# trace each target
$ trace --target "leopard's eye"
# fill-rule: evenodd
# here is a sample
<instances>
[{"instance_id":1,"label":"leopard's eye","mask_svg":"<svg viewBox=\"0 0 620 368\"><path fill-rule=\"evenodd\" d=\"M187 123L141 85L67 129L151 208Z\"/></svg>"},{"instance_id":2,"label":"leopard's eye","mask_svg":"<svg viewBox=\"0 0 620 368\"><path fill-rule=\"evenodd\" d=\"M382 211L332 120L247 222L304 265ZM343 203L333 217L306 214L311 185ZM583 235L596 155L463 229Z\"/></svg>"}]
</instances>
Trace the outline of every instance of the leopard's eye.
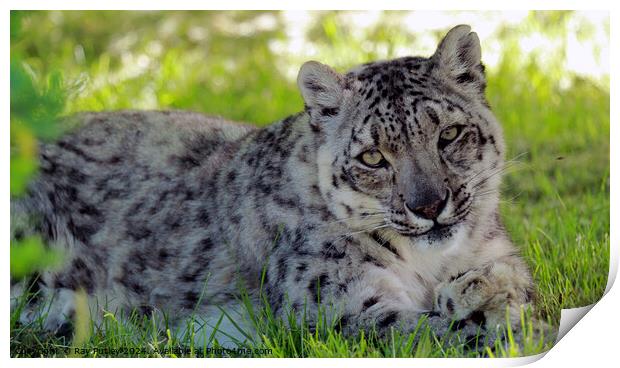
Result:
<instances>
[{"instance_id":1,"label":"leopard's eye","mask_svg":"<svg viewBox=\"0 0 620 368\"><path fill-rule=\"evenodd\" d=\"M454 127L449 128L441 132L440 138L447 141L451 141L455 139L458 133L458 129L455 125Z\"/></svg>"},{"instance_id":2,"label":"leopard's eye","mask_svg":"<svg viewBox=\"0 0 620 368\"><path fill-rule=\"evenodd\" d=\"M454 126L453 126L443 130L440 134L439 141L439 145L441 149L456 139L459 135L460 134L463 127L462 125L456 125Z\"/></svg>"},{"instance_id":3,"label":"leopard's eye","mask_svg":"<svg viewBox=\"0 0 620 368\"><path fill-rule=\"evenodd\" d=\"M380 151L374 150L370 150L362 153L359 157L360 161L366 165L370 167L375 168L383 166L386 162L383 156Z\"/></svg>"}]
</instances>

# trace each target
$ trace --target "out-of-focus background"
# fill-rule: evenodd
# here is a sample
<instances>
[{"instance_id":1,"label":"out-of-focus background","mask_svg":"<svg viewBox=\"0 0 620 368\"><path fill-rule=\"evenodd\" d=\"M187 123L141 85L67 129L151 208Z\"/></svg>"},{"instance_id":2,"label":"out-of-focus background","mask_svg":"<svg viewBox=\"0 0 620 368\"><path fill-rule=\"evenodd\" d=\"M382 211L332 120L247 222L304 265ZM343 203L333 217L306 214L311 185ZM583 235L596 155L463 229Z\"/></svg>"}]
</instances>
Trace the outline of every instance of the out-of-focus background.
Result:
<instances>
[{"instance_id":1,"label":"out-of-focus background","mask_svg":"<svg viewBox=\"0 0 620 368\"><path fill-rule=\"evenodd\" d=\"M36 139L54 139L62 129L55 118L82 110L145 109L188 109L263 125L275 121L304 108L295 84L297 70L303 62L313 58L342 71L366 61L411 55L431 56L442 35L454 25L468 23L481 38L483 61L487 67L489 102L505 129L509 160L516 157L520 164L505 177L502 209L508 230L527 258L539 286L539 305L557 321L559 309L591 304L602 295L607 280L609 248L609 17L607 12L553 11L534 12L388 11L280 11L275 12L219 11L163 12L149 11L44 11L36 12L11 12L11 195L21 195L29 179L36 173ZM38 239L27 239L11 247L12 275L21 276L37 268L50 267L60 255L48 255Z\"/></svg>"}]
</instances>

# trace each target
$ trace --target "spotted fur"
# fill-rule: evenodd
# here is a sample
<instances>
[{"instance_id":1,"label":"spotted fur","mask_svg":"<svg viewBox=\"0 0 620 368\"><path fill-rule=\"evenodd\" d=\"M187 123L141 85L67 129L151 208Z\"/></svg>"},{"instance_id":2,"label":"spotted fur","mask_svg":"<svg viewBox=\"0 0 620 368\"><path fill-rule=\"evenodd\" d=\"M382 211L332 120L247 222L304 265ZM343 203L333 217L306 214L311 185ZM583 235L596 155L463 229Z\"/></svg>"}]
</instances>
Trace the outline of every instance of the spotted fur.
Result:
<instances>
[{"instance_id":1,"label":"spotted fur","mask_svg":"<svg viewBox=\"0 0 620 368\"><path fill-rule=\"evenodd\" d=\"M192 313L207 314L219 305L234 303L243 287L257 303L262 292L276 314L283 315L291 308L315 316L319 305L329 306L346 334L376 327L382 333L394 327L413 331L422 316L439 333L446 332L452 319L488 328L503 323L506 306L517 319L519 306L529 302L532 286L528 270L506 235L498 215L498 191L505 152L501 129L484 97L485 81L478 38L467 25L452 28L431 58L408 57L366 64L341 74L318 62L308 62L301 68L298 80L306 110L262 129L187 112L145 112L133 111L86 113L73 117L83 126L55 143L40 146L41 171L25 199L11 201L14 221L30 217L51 245L67 250L68 257L63 269L40 274L38 285L47 297L61 293L48 327L56 330L72 312L72 293L81 288L100 304L105 298L109 310L171 310L178 321ZM372 168L359 157L369 150L382 153L381 165ZM458 134L452 141L441 137L454 126Z\"/></svg>"}]
</instances>

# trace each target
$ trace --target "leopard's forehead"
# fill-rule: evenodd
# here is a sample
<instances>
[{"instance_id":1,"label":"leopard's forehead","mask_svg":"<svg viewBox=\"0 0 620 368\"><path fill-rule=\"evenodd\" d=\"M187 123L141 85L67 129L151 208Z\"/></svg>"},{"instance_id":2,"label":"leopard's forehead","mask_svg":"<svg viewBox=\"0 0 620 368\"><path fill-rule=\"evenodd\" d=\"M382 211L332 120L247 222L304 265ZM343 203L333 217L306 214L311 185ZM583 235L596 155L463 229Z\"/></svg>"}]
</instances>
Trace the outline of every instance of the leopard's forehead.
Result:
<instances>
[{"instance_id":1,"label":"leopard's forehead","mask_svg":"<svg viewBox=\"0 0 620 368\"><path fill-rule=\"evenodd\" d=\"M387 81L391 77L403 77L407 74L427 74L430 62L429 58L417 57L403 57L395 59L370 62L355 67L348 71L346 76L350 78L354 78L361 81L371 82L375 82L383 80Z\"/></svg>"},{"instance_id":2,"label":"leopard's forehead","mask_svg":"<svg viewBox=\"0 0 620 368\"><path fill-rule=\"evenodd\" d=\"M350 81L354 81L360 92L364 93L366 97L372 97L376 99L378 104L379 99L393 99L405 96L410 96L423 93L428 94L443 89L439 82L431 76L430 72L433 67L432 63L429 59L418 57L406 57L402 58L364 64L349 71L346 76Z\"/></svg>"},{"instance_id":3,"label":"leopard's forehead","mask_svg":"<svg viewBox=\"0 0 620 368\"><path fill-rule=\"evenodd\" d=\"M469 89L472 75L465 73L458 76L455 81L439 73L433 71L441 67L430 58L409 56L394 59L371 62L357 66L349 70L344 76L350 81L356 81L358 85L367 90L371 87L376 87L383 98L405 94L412 91L422 91L432 94L456 94L460 96L466 95L458 92L458 88L454 89L455 83ZM484 66L480 63L477 67L484 74ZM486 83L481 82L482 89Z\"/></svg>"},{"instance_id":4,"label":"leopard's forehead","mask_svg":"<svg viewBox=\"0 0 620 368\"><path fill-rule=\"evenodd\" d=\"M360 109L366 108L371 111L375 111L378 107L381 111L391 110L393 114L405 113L404 105L410 105L413 101L429 103L440 109L459 109L463 114L467 110L468 98L455 87L453 83L441 80L432 70L437 67L430 59L420 57L405 57L397 59L367 63L352 69L346 75L349 85L354 87L356 93L362 100L355 106ZM431 112L432 118L436 115Z\"/></svg>"},{"instance_id":5,"label":"leopard's forehead","mask_svg":"<svg viewBox=\"0 0 620 368\"><path fill-rule=\"evenodd\" d=\"M349 71L346 75L350 85L356 89L357 100L352 110L355 118L349 119L354 126L340 126L345 131L350 128L354 130L354 135L365 132L373 136L375 143L380 141L387 142L392 150L397 150L416 141L426 142L441 127L454 122L467 123L472 115L462 95L432 75L433 61L420 57L405 57L397 59L364 64Z\"/></svg>"}]
</instances>

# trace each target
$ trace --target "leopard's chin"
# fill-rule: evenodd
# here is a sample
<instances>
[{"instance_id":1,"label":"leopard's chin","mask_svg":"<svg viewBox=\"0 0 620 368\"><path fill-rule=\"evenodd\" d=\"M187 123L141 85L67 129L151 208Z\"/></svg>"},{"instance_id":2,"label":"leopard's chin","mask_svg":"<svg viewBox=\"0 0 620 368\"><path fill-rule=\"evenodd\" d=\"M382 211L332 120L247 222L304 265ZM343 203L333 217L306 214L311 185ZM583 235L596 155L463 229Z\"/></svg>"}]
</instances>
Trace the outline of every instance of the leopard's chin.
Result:
<instances>
[{"instance_id":1,"label":"leopard's chin","mask_svg":"<svg viewBox=\"0 0 620 368\"><path fill-rule=\"evenodd\" d=\"M425 236L431 239L439 241L445 240L453 237L454 233L453 228L452 230L454 224L446 225L440 224L435 221L433 227L425 233L420 236Z\"/></svg>"}]
</instances>

